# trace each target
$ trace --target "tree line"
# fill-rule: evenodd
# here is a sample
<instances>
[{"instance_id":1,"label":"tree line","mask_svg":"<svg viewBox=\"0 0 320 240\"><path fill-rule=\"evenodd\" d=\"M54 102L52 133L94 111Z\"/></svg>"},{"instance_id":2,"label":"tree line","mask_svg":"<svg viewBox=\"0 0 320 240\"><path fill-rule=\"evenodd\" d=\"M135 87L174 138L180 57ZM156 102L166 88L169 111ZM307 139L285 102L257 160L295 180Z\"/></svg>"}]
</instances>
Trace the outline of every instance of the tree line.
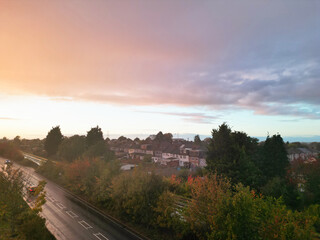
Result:
<instances>
[{"instance_id":1,"label":"tree line","mask_svg":"<svg viewBox=\"0 0 320 240\"><path fill-rule=\"evenodd\" d=\"M101 156L104 158L108 159L113 157L112 153L109 149L107 144L104 140L103 136L103 132L99 126L92 128L88 131L86 136L76 135L70 137L66 137L62 135L61 131L60 126L56 126L51 129L48 133L45 139L44 148L47 153L47 156L59 160L71 162L83 156L84 157L92 158Z\"/></svg>"},{"instance_id":2,"label":"tree line","mask_svg":"<svg viewBox=\"0 0 320 240\"><path fill-rule=\"evenodd\" d=\"M259 143L257 139L250 137L246 133L232 130L227 124L223 123L217 129L213 129L208 148L207 163L207 169L183 176L162 177L139 167L131 171L120 171L120 163L113 157L106 159L94 154L83 154L90 149L89 131L83 142L85 150L80 156L56 163L49 161L40 167L38 171L53 179L94 204L102 210L125 221L144 228L145 233L153 239L313 239L320 230L320 178L318 174L320 169L319 159L310 163L302 161L290 163L287 157L286 145L279 134L268 136L264 142ZM99 136L100 141L91 141L91 147L102 141ZM62 141L57 151L58 156L62 145ZM159 134L158 139L163 139L163 135ZM98 127L93 132L101 132ZM67 142L66 137L62 139Z\"/></svg>"}]
</instances>

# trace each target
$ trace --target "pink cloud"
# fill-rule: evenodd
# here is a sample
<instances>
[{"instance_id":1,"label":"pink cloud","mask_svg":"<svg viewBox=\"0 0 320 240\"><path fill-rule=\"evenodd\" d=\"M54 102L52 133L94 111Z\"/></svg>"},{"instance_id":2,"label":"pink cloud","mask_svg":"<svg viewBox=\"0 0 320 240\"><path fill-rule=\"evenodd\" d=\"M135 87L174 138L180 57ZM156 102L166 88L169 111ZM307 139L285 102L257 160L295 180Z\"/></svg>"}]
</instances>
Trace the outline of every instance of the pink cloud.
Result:
<instances>
[{"instance_id":1,"label":"pink cloud","mask_svg":"<svg viewBox=\"0 0 320 240\"><path fill-rule=\"evenodd\" d=\"M237 2L231 7L225 2L171 1L145 2L117 1L113 2L99 1L50 1L42 2L29 0L28 4L12 1L4 1L0 10L0 84L2 93L46 95L53 98L103 102L116 104L137 105L160 105L165 104L189 106L205 105L214 108L240 108L251 109L260 114L273 114L302 115L305 111L282 111L289 104L311 104L315 110L319 103L319 80L320 64L318 43L320 34L316 23L319 7L312 4L295 2L290 5L277 2L269 3L246 1ZM279 106L278 110L264 110L271 104ZM314 61L313 65L305 66L301 63Z\"/></svg>"}]
</instances>

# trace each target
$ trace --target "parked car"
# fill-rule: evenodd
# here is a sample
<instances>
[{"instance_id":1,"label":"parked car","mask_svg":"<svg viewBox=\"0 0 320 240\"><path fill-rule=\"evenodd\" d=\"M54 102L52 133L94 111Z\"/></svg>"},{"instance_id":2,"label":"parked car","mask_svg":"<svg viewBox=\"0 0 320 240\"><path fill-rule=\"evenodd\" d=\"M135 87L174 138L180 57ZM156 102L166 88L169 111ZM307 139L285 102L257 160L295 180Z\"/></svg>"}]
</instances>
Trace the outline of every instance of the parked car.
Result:
<instances>
[{"instance_id":1,"label":"parked car","mask_svg":"<svg viewBox=\"0 0 320 240\"><path fill-rule=\"evenodd\" d=\"M11 165L13 163L9 160L6 160L5 163L7 165Z\"/></svg>"}]
</instances>

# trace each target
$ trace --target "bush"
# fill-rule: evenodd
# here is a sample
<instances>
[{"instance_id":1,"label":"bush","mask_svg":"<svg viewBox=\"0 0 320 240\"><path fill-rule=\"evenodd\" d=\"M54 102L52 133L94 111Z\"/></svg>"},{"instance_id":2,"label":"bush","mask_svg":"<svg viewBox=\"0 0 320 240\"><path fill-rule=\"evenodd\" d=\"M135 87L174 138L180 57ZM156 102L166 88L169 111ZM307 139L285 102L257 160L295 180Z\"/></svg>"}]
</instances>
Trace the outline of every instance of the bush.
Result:
<instances>
[{"instance_id":1,"label":"bush","mask_svg":"<svg viewBox=\"0 0 320 240\"><path fill-rule=\"evenodd\" d=\"M154 210L158 201L159 196L161 195L165 188L165 185L161 177L153 174L149 174L138 170L133 171L135 172L125 172L118 176L113 179L112 183L111 192L111 196L116 212L120 214L121 216L131 220L136 223L141 223L150 226L154 220L156 212Z\"/></svg>"},{"instance_id":2,"label":"bush","mask_svg":"<svg viewBox=\"0 0 320 240\"><path fill-rule=\"evenodd\" d=\"M16 161L22 161L24 158L23 154L22 154L14 144L6 142L2 142L4 143L0 143L0 156L1 156L8 159Z\"/></svg>"}]
</instances>

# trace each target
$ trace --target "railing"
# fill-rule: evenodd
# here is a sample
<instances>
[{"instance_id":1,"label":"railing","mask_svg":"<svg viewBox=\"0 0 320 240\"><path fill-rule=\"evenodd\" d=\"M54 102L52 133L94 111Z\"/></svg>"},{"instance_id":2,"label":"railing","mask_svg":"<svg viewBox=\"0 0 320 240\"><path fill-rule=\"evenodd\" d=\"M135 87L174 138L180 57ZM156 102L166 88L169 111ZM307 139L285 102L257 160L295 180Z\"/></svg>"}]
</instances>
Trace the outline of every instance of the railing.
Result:
<instances>
[{"instance_id":1,"label":"railing","mask_svg":"<svg viewBox=\"0 0 320 240\"><path fill-rule=\"evenodd\" d=\"M33 154L22 152L23 156L24 154L25 159L27 159L37 164L37 165L41 165L42 163L47 161L48 159L33 155Z\"/></svg>"}]
</instances>

